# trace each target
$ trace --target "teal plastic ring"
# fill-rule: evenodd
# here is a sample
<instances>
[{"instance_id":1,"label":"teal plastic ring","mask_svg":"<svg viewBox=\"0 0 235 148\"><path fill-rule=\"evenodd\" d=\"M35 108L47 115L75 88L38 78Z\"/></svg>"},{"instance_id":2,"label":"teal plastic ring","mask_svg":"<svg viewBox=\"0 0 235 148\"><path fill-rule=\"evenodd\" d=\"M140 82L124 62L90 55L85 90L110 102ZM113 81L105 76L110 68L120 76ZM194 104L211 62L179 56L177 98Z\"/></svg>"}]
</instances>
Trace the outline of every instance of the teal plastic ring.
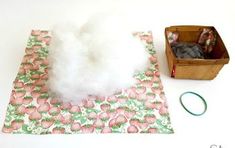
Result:
<instances>
[{"instance_id":1,"label":"teal plastic ring","mask_svg":"<svg viewBox=\"0 0 235 148\"><path fill-rule=\"evenodd\" d=\"M207 108L207 104L204 98L198 94L194 92L188 91L189 92L185 92L181 94L180 98L180 102L183 108L189 113L195 116L200 116L204 114L206 112ZM185 94L192 94L196 96L202 100L204 107L204 109L202 113L195 113L191 112L188 108L187 109L183 103L182 98Z\"/></svg>"}]
</instances>

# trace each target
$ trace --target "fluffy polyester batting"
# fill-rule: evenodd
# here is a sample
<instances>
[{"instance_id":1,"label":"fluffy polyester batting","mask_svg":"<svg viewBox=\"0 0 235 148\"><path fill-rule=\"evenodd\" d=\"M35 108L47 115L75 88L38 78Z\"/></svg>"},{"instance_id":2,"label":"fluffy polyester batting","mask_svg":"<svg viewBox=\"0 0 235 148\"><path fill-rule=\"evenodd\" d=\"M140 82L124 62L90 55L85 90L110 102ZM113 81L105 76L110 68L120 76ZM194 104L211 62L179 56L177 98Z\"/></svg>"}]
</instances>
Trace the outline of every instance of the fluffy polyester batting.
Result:
<instances>
[{"instance_id":1,"label":"fluffy polyester batting","mask_svg":"<svg viewBox=\"0 0 235 148\"><path fill-rule=\"evenodd\" d=\"M48 85L52 95L59 98L63 101L71 101L75 104L81 102L81 100L90 96L109 96L122 89L125 89L135 84L136 82L133 76L136 72L144 71L149 65L148 57L150 56L143 45L138 38L134 37L131 32L127 30L124 21L123 21L117 17L105 16L96 16L89 19L85 24L80 27L75 27L77 26L72 24L66 25L57 25L52 31L52 35L53 37L50 46L48 59L50 63L49 66L49 74Z\"/></svg>"}]
</instances>

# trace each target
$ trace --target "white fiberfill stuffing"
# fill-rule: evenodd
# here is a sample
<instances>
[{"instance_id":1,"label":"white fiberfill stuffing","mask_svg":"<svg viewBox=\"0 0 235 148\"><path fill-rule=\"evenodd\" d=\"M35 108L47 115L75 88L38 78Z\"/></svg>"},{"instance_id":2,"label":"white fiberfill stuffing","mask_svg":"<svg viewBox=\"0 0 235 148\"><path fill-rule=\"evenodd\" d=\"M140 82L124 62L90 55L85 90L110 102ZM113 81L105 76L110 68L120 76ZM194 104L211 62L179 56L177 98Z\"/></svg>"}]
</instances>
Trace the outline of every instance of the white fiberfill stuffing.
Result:
<instances>
[{"instance_id":1,"label":"white fiberfill stuffing","mask_svg":"<svg viewBox=\"0 0 235 148\"><path fill-rule=\"evenodd\" d=\"M78 28L72 25L57 25L52 31L52 40L49 51L49 78L48 83L51 93L64 101L78 102L91 95L98 96L106 96L111 95L120 89L124 89L129 87L135 83L133 76L135 72L145 70L148 65L148 59L149 55L143 45L138 38L133 37L132 33L125 28L125 23L116 17L110 16L97 16L92 18L85 24L82 27Z\"/></svg>"}]
</instances>

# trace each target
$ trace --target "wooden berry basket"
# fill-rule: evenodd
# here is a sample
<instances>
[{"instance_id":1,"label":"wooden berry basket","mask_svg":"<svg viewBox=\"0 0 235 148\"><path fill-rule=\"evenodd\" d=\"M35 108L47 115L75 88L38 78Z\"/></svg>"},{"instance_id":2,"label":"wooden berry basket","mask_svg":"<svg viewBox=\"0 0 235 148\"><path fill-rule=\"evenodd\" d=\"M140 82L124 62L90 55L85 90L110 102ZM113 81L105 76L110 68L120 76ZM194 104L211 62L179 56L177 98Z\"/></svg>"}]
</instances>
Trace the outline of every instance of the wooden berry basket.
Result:
<instances>
[{"instance_id":1,"label":"wooden berry basket","mask_svg":"<svg viewBox=\"0 0 235 148\"><path fill-rule=\"evenodd\" d=\"M229 55L223 42L220 36L216 30L213 26L172 26L165 28L165 30L166 50L165 50L168 62L169 72L170 70L171 76L171 77L181 79L190 79L205 80L209 80L214 79L223 66L229 62ZM203 29L204 28L211 28L216 34L216 42L210 56L212 58L208 59L180 59L176 58L175 54L174 54L167 37L167 32L169 31L174 32L178 32L179 36L178 41L181 42L197 42L200 35Z\"/></svg>"}]
</instances>

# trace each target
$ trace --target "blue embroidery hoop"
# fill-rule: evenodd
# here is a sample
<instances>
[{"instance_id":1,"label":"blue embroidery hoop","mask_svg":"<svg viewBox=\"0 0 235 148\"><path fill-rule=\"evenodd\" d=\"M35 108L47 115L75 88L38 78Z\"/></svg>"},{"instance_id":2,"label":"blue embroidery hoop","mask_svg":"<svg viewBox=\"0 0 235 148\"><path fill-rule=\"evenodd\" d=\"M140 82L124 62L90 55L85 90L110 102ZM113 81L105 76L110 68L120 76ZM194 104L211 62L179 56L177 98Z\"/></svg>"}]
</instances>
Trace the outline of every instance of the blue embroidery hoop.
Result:
<instances>
[{"instance_id":1,"label":"blue embroidery hoop","mask_svg":"<svg viewBox=\"0 0 235 148\"><path fill-rule=\"evenodd\" d=\"M201 116L202 115L206 112L207 108L207 104L204 98L200 95L194 92L188 91L186 92L185 92L180 95L180 99L179 99L182 106L186 111L192 115L197 116ZM182 98L185 94L192 94L196 96L200 99L201 99L202 103L203 101L204 109L202 113L194 113L187 108L186 107L183 103Z\"/></svg>"}]
</instances>

